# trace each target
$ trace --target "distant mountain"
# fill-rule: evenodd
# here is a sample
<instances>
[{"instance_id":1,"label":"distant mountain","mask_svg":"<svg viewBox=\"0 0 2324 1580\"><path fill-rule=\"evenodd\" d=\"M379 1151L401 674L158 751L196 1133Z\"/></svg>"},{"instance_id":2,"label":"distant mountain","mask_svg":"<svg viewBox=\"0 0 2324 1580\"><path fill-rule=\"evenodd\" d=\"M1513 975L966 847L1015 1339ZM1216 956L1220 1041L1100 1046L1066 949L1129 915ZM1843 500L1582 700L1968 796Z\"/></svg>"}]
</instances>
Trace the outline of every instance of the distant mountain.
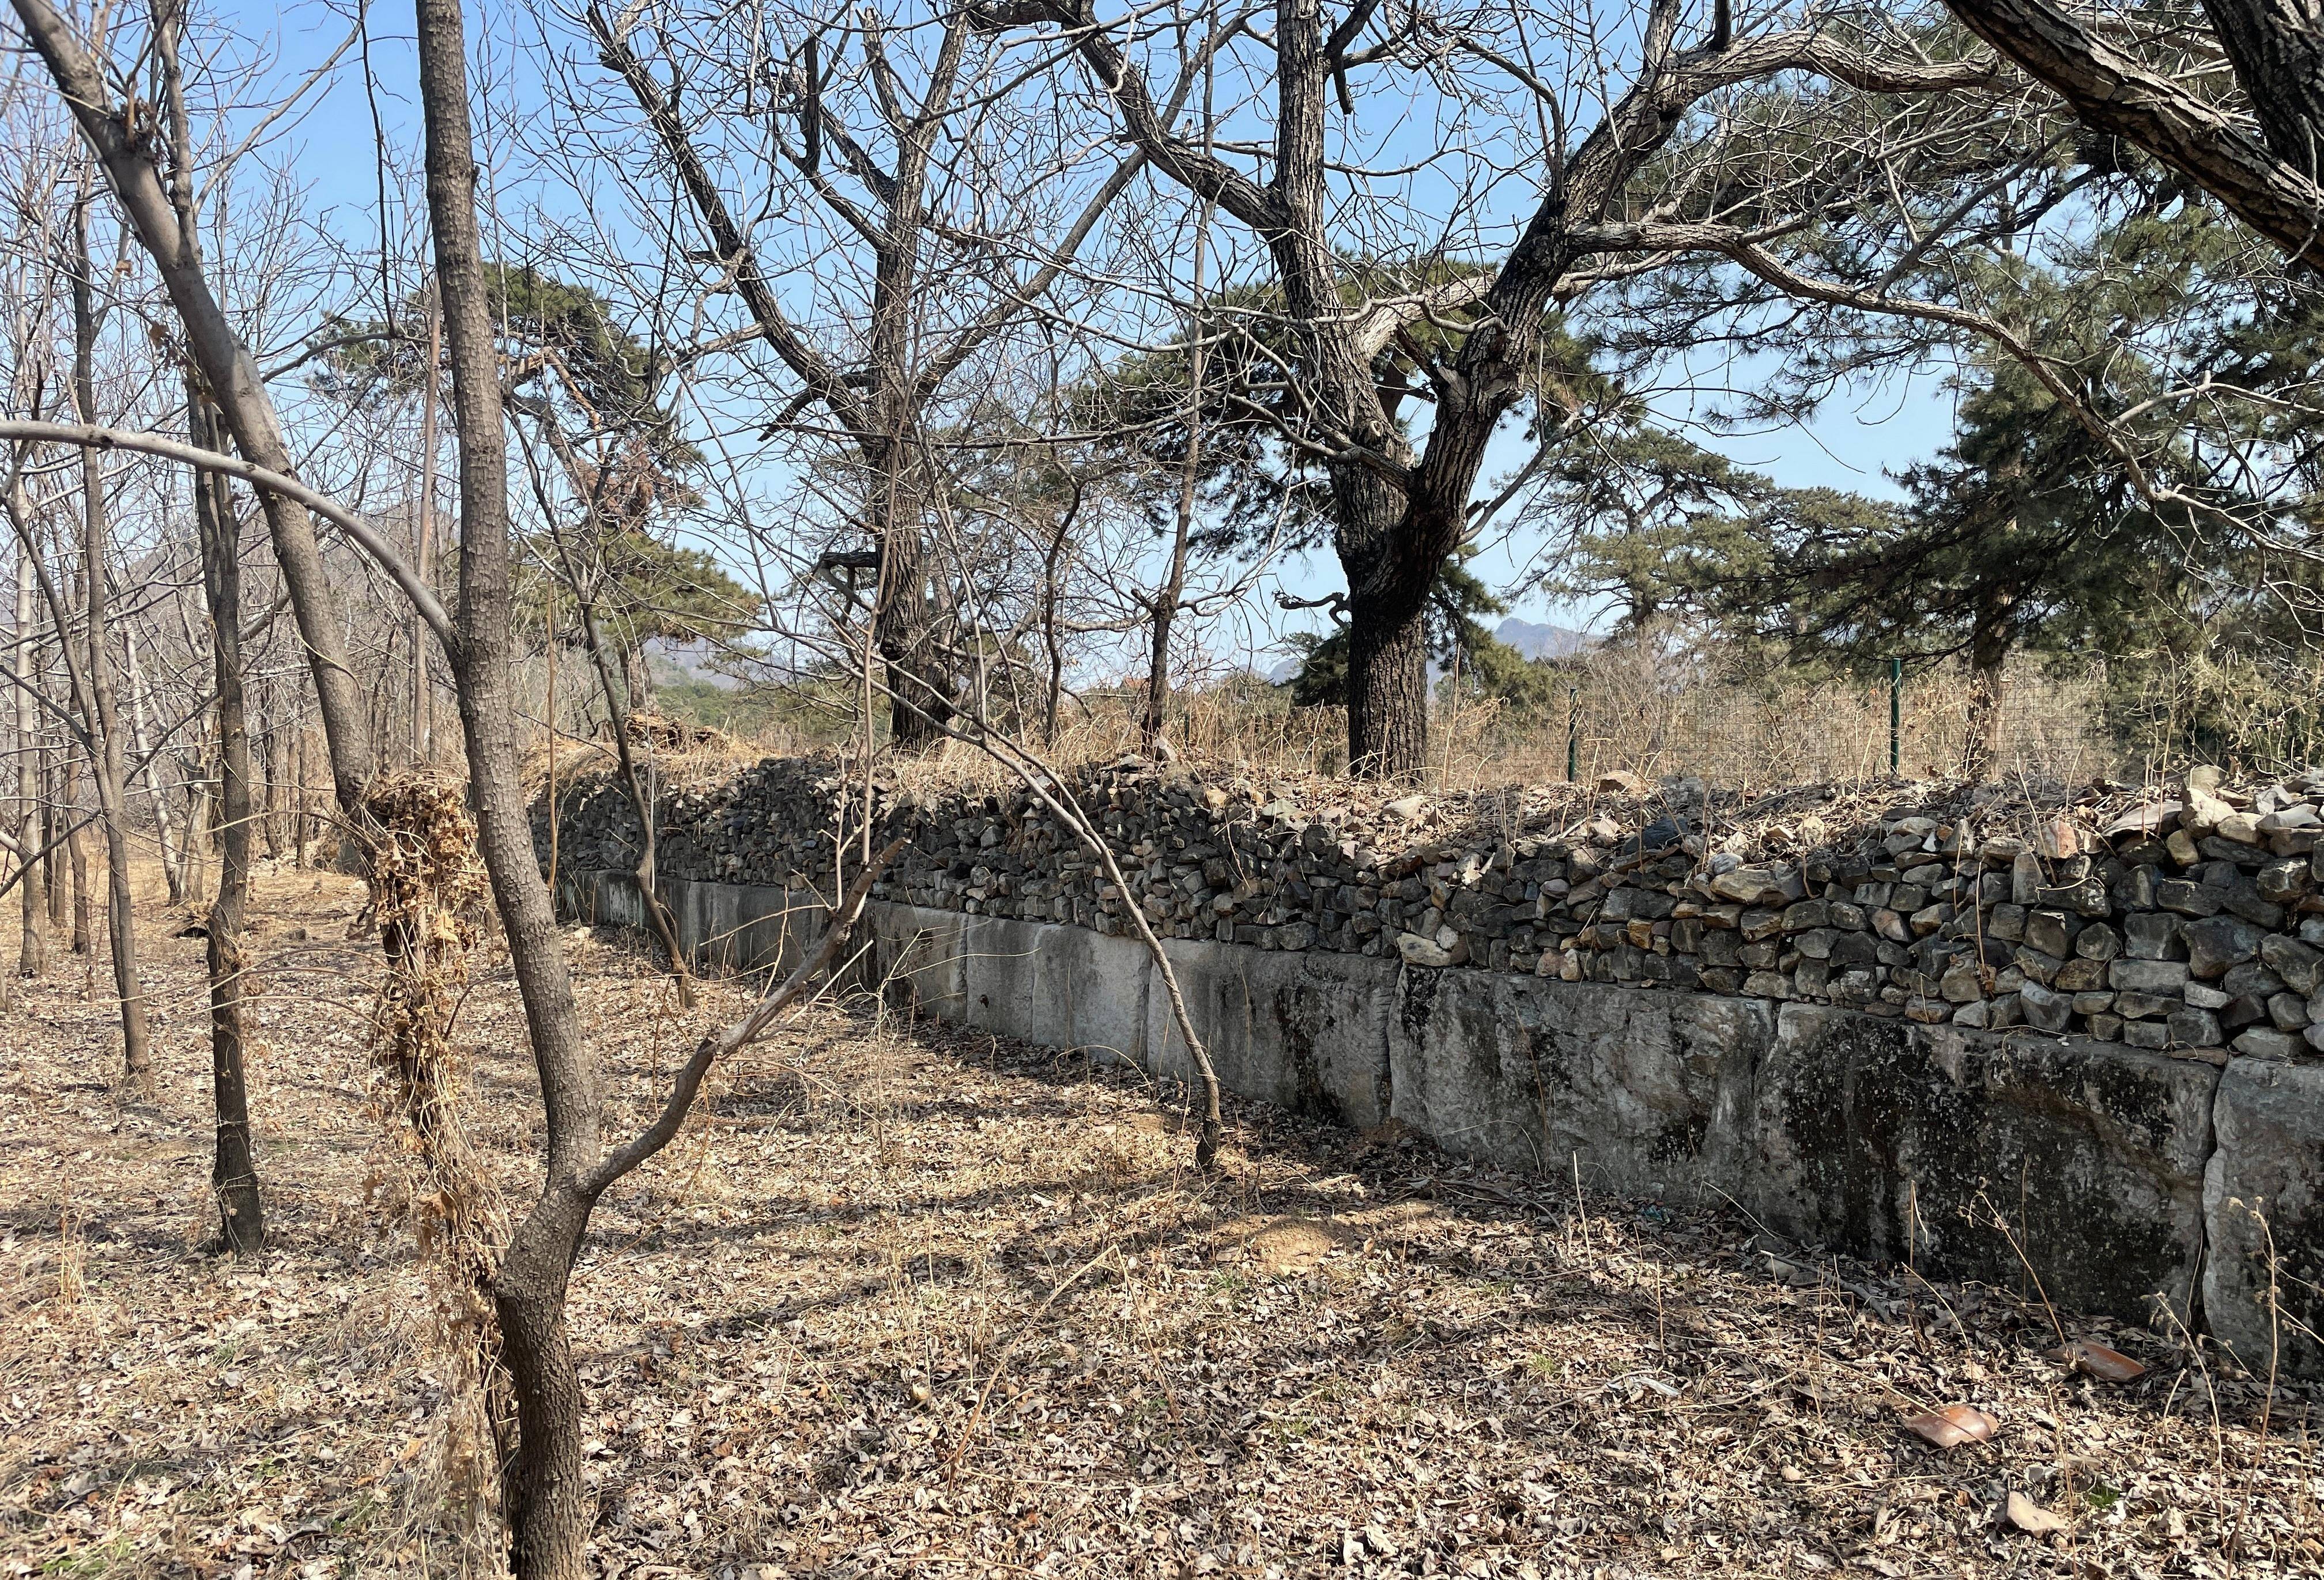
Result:
<instances>
[{"instance_id":1,"label":"distant mountain","mask_svg":"<svg viewBox=\"0 0 2324 1580\"><path fill-rule=\"evenodd\" d=\"M1571 657L1593 646L1596 639L1586 632L1554 625L1534 623L1512 617L1503 620L1494 632L1496 638L1530 658L1558 658Z\"/></svg>"}]
</instances>

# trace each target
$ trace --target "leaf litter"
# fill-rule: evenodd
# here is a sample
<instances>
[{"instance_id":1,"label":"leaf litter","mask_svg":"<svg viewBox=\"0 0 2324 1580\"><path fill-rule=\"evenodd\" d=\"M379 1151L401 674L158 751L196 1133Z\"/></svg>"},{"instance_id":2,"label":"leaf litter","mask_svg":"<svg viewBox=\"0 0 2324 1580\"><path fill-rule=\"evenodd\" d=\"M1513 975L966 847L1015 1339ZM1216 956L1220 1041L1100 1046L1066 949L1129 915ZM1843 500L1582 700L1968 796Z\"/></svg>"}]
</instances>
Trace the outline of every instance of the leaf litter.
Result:
<instances>
[{"instance_id":1,"label":"leaf litter","mask_svg":"<svg viewBox=\"0 0 2324 1580\"><path fill-rule=\"evenodd\" d=\"M1367 1138L1244 1104L1222 1179L1194 1175L1189 1139L1136 1073L857 1006L816 1007L715 1081L681 1141L602 1205L572 1284L573 1336L590 1402L586 1465L602 1508L589 1557L601 1577L1443 1575L2312 1575L2324 1572L2314 1392L2264 1385L2141 1328L2084 1322L2079 1341L2147 1369L2100 1386L2088 1356L2048 1357L2049 1317L2002 1291L1923 1283L1767 1239L1725 1211L1613 1199L1454 1160L1387 1125ZM346 880L276 872L260 885L251 1076L273 1243L245 1264L196 1254L210 1221L201 948L152 931L159 1106L117 1105L106 1010L69 960L19 997L0 1098L0 1574L236 1576L492 1575L499 1566L459 1495L457 1385L364 1086L377 951L343 940L361 895ZM506 963L486 947L455 1030L471 1145L510 1202L523 1201L537 1165L538 1098ZM641 1116L694 1033L653 965L620 940L566 934L621 1121ZM1953 1403L1991 1419L1991 1438L1940 1451L1896 1426ZM732 1015L749 985L709 982L696 1020Z\"/></svg>"}]
</instances>

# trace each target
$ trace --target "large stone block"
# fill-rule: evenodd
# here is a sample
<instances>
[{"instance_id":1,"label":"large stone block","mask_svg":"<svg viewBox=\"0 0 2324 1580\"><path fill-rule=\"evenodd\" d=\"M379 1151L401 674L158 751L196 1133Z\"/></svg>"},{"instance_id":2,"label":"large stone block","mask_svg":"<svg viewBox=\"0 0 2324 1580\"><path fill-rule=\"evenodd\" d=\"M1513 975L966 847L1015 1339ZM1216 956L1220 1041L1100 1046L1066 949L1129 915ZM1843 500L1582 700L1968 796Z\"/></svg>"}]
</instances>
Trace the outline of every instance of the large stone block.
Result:
<instances>
[{"instance_id":1,"label":"large stone block","mask_svg":"<svg viewBox=\"0 0 2324 1580\"><path fill-rule=\"evenodd\" d=\"M959 1020L966 992L965 969L962 957L962 934L966 917L958 913L894 903L873 902L866 905L867 949L853 972L858 987L881 993L891 1004L941 1019Z\"/></svg>"},{"instance_id":2,"label":"large stone block","mask_svg":"<svg viewBox=\"0 0 2324 1580\"><path fill-rule=\"evenodd\" d=\"M1561 1172L1577 1169L1591 1188L1644 1193L1709 1188L1745 1144L1734 1126L1745 1116L1749 1069L1772 1031L1768 1006L1746 1000L1568 983L1500 974L1406 969L1401 974L1388 1037L1394 1116L1452 1148L1510 1166Z\"/></svg>"},{"instance_id":3,"label":"large stone block","mask_svg":"<svg viewBox=\"0 0 2324 1580\"><path fill-rule=\"evenodd\" d=\"M2217 1141L2203 1190L2209 1247L2203 1286L2205 1312L2211 1332L2253 1371L2324 1377L2324 1065L2287 1063L2268 1059L2236 1058L2221 1074L2214 1110Z\"/></svg>"},{"instance_id":4,"label":"large stone block","mask_svg":"<svg viewBox=\"0 0 2324 1580\"><path fill-rule=\"evenodd\" d=\"M1388 1023L1399 967L1390 960L1314 951L1267 951L1213 942L1167 940L1165 946L1192 1021L1224 1087L1291 1109L1357 1127L1377 1126L1389 1113ZM1148 1041L1157 1071L1192 1080L1195 1076L1158 971L1148 988Z\"/></svg>"},{"instance_id":5,"label":"large stone block","mask_svg":"<svg viewBox=\"0 0 2324 1580\"><path fill-rule=\"evenodd\" d=\"M2202 1171L2211 1142L2210 1103L2217 1073L2208 1065L2080 1039L2010 1039L1796 1005L1783 1009L1773 1047L1754 1077L1755 1152L1749 1193L1755 1213L1781 1231L1864 1256L1915 1263L1932 1275L1973 1278L2035 1293L2025 1263L2039 1270L2041 1291L2061 1308L2099 1310L2145 1321L2159 1296L2184 1318L2202 1250Z\"/></svg>"},{"instance_id":6,"label":"large stone block","mask_svg":"<svg viewBox=\"0 0 2324 1580\"><path fill-rule=\"evenodd\" d=\"M963 984L958 1018L963 1024L1038 1044L1123 1059L1145 1068L1148 962L1143 944L1071 926L973 916L962 918L958 946Z\"/></svg>"}]
</instances>

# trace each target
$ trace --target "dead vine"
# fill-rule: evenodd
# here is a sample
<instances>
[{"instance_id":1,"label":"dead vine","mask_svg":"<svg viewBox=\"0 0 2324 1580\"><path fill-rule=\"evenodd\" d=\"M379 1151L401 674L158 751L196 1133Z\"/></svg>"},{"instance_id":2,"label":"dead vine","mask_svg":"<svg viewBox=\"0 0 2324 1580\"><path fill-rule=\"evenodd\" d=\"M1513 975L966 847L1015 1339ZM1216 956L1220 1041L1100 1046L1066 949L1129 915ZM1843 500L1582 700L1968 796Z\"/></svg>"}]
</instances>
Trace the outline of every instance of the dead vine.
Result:
<instances>
[{"instance_id":1,"label":"dead vine","mask_svg":"<svg viewBox=\"0 0 2324 1580\"><path fill-rule=\"evenodd\" d=\"M460 1109L466 1082L449 1035L467 985L469 957L481 935L488 889L474 826L458 785L438 776L409 771L383 777L365 797L374 827L369 904L356 923L378 927L388 961L376 1006L372 1046L371 1107L392 1152L392 1168L429 1277L433 1333L448 1364L443 1466L447 1484L472 1520L490 1511L512 1439L513 1410L502 1369L491 1287L509 1230L508 1216L464 1128Z\"/></svg>"}]
</instances>

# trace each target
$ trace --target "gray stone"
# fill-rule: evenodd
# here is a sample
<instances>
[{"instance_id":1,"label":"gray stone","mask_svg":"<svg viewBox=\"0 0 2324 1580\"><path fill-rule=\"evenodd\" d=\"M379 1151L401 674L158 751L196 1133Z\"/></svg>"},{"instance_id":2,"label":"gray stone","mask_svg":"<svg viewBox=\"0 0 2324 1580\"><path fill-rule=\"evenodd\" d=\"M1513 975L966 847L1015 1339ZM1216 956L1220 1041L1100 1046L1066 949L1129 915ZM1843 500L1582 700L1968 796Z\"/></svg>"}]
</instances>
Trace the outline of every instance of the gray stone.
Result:
<instances>
[{"instance_id":1,"label":"gray stone","mask_svg":"<svg viewBox=\"0 0 2324 1580\"><path fill-rule=\"evenodd\" d=\"M2017 1288L2026 1283L2011 1236L2041 1270L2044 1288L2059 1304L2145 1320L2159 1293L2183 1317L2202 1249L2202 1166L2210 1141L2209 1102L2217 1077L2210 1068L2086 1041L2012 1041L1960 1028L1877 1021L1817 1006L1788 1006L1778 1015L1775 1042L1759 1061L1751 1091L1760 1146L1748 1203L1762 1223L1797 1238L1862 1246L1866 1254ZM1994 1189L1997 1159L2042 1187L2025 1195ZM1997 1208L2010 1217L2008 1236L1990 1227Z\"/></svg>"},{"instance_id":2,"label":"gray stone","mask_svg":"<svg viewBox=\"0 0 2324 1580\"><path fill-rule=\"evenodd\" d=\"M2183 988L2190 977L2190 967L2184 962L2120 958L2108 966L2108 981L2115 989L2157 994L2173 994Z\"/></svg>"},{"instance_id":3,"label":"gray stone","mask_svg":"<svg viewBox=\"0 0 2324 1580\"><path fill-rule=\"evenodd\" d=\"M2026 1024L2035 1030L2052 1033L2064 1031L2071 1016L2074 1000L2069 996L2056 992L2030 981L2018 994L2019 1006Z\"/></svg>"},{"instance_id":4,"label":"gray stone","mask_svg":"<svg viewBox=\"0 0 2324 1580\"><path fill-rule=\"evenodd\" d=\"M2230 967L2257 958L2264 935L2257 927L2236 917L2214 916L2188 923L2183 932L2189 952L2189 970L2197 978L2215 979L2224 975Z\"/></svg>"},{"instance_id":5,"label":"gray stone","mask_svg":"<svg viewBox=\"0 0 2324 1580\"><path fill-rule=\"evenodd\" d=\"M2128 1046L2145 1051L2162 1051L2169 1045L2170 1038L2167 1024L2155 1020L2128 1020L2122 1025L2121 1039Z\"/></svg>"},{"instance_id":6,"label":"gray stone","mask_svg":"<svg viewBox=\"0 0 2324 1580\"><path fill-rule=\"evenodd\" d=\"M2236 1052L2250 1056L2282 1060L2291 1059L2301 1046L2301 1039L2281 1030L2254 1026L2240 1033L2230 1044Z\"/></svg>"},{"instance_id":7,"label":"gray stone","mask_svg":"<svg viewBox=\"0 0 2324 1580\"><path fill-rule=\"evenodd\" d=\"M2231 968L2219 978L2219 987L2234 997L2249 997L2263 1000L2275 993L2285 990L2286 984L2282 978L2264 965L2253 960Z\"/></svg>"},{"instance_id":8,"label":"gray stone","mask_svg":"<svg viewBox=\"0 0 2324 1580\"><path fill-rule=\"evenodd\" d=\"M2023 940L2026 945L2049 956L2061 958L2071 952L2072 934L2067 917L2061 913L2054 911L2034 911L2027 915Z\"/></svg>"},{"instance_id":9,"label":"gray stone","mask_svg":"<svg viewBox=\"0 0 2324 1580\"><path fill-rule=\"evenodd\" d=\"M1396 961L1323 951L1260 953L1211 942L1172 941L1164 944L1194 1025L1224 1085L1292 1110L1360 1128L1377 1125L1388 1117L1390 1098L1387 1020L1397 999L1398 969ZM1144 1041L1157 1071L1190 1080L1196 1075L1157 978L1147 995Z\"/></svg>"},{"instance_id":10,"label":"gray stone","mask_svg":"<svg viewBox=\"0 0 2324 1580\"><path fill-rule=\"evenodd\" d=\"M1750 1070L1774 1033L1769 1006L1738 999L1626 991L1480 972L1406 970L1399 980L1386 1023L1393 1116L1464 1152L1524 1169L1564 1173L1574 1167L1592 1188L1635 1191L1732 1179L1740 1167Z\"/></svg>"},{"instance_id":11,"label":"gray stone","mask_svg":"<svg viewBox=\"0 0 2324 1580\"><path fill-rule=\"evenodd\" d=\"M1455 963L1452 952L1433 938L1408 932L1399 934L1396 942L1399 955L1406 963L1425 968L1445 968Z\"/></svg>"},{"instance_id":12,"label":"gray stone","mask_svg":"<svg viewBox=\"0 0 2324 1580\"><path fill-rule=\"evenodd\" d=\"M2123 919L2127 954L2136 958L2150 960L2184 960L2185 952L2179 917L2167 913L2141 912L2128 914Z\"/></svg>"},{"instance_id":13,"label":"gray stone","mask_svg":"<svg viewBox=\"0 0 2324 1580\"><path fill-rule=\"evenodd\" d=\"M2205 1313L2212 1334L2255 1373L2324 1375L2324 1065L2284 1063L2270 1058L2232 1060L2220 1077L2214 1108L2218 1141L2207 1171L2203 1198L2209 1251L2203 1285Z\"/></svg>"},{"instance_id":14,"label":"gray stone","mask_svg":"<svg viewBox=\"0 0 2324 1580\"><path fill-rule=\"evenodd\" d=\"M2121 937L2113 927L2101 923L2086 925L2074 939L2074 952L2081 958L2098 961L2111 960L2122 952Z\"/></svg>"},{"instance_id":15,"label":"gray stone","mask_svg":"<svg viewBox=\"0 0 2324 1580\"><path fill-rule=\"evenodd\" d=\"M2040 859L2030 851L2022 851L2014 858L2011 868L2011 900L2019 906L2030 905L2039 898L2043 886L2044 876Z\"/></svg>"},{"instance_id":16,"label":"gray stone","mask_svg":"<svg viewBox=\"0 0 2324 1580\"><path fill-rule=\"evenodd\" d=\"M2324 983L2324 952L2287 935L2269 934L2261 943L2261 959L2281 977L2288 988L2304 996L2316 992Z\"/></svg>"},{"instance_id":17,"label":"gray stone","mask_svg":"<svg viewBox=\"0 0 2324 1580\"><path fill-rule=\"evenodd\" d=\"M2156 885L2156 904L2162 909L2197 918L2213 916L2222 908L2226 896L2221 891L2205 885L2181 879L2168 879Z\"/></svg>"},{"instance_id":18,"label":"gray stone","mask_svg":"<svg viewBox=\"0 0 2324 1580\"><path fill-rule=\"evenodd\" d=\"M2209 1010L2188 1006L2172 1012L2166 1019L2172 1044L2181 1047L2202 1048L2221 1046L2224 1042L2224 1032L2217 1016Z\"/></svg>"},{"instance_id":19,"label":"gray stone","mask_svg":"<svg viewBox=\"0 0 2324 1580\"><path fill-rule=\"evenodd\" d=\"M2292 903L2306 892L2310 883L2310 860L2302 859L2280 860L2263 867L2255 876L2256 886L2264 898L2280 905Z\"/></svg>"}]
</instances>

